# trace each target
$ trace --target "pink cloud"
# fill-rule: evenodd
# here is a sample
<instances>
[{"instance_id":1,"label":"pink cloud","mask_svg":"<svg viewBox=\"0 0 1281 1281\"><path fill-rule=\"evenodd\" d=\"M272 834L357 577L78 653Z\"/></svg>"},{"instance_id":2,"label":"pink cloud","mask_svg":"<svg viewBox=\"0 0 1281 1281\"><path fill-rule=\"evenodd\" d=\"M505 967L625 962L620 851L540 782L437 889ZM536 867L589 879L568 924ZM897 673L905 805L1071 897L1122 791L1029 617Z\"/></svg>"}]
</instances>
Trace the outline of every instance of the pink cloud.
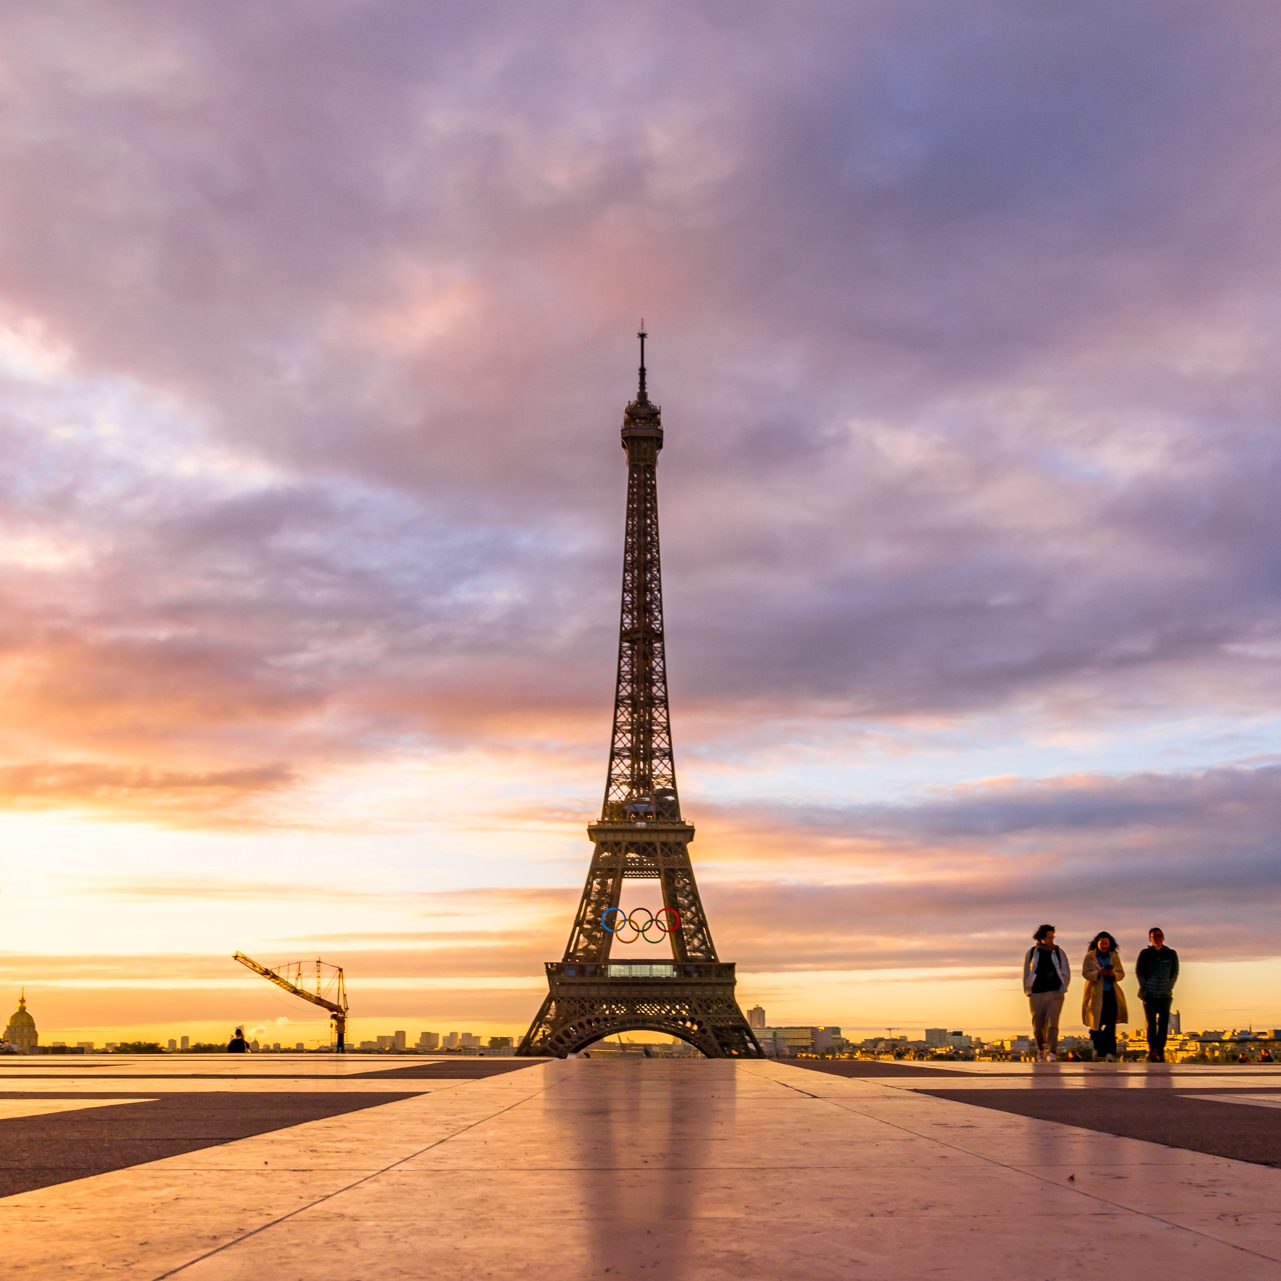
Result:
<instances>
[{"instance_id":1,"label":"pink cloud","mask_svg":"<svg viewBox=\"0 0 1281 1281\"><path fill-rule=\"evenodd\" d=\"M306 826L318 788L345 768L448 767L475 752L489 792L447 819L468 832L560 823L579 842L578 797L599 786L612 688L624 476L615 433L633 378L632 325L650 316L653 385L669 431L661 472L668 626L678 759L701 786L699 862L724 935L745 965L885 966L942 932L946 964L974 965L1052 903L1084 920L1101 870L1115 868L1119 913L1197 904L1204 929L1267 948L1278 860L1272 768L1223 765L1278 753L1274 698L1281 658L1277 299L1281 268L1275 32L1266 17L1223 22L1158 3L1019 16L996 4L919 19L910 6L873 3L805 25L766 6L661 5L622 16L503 6L442 16L411 5L325 10L289 2L247 17L125 3L94 11L30 5L12 21L0 84L0 607L0 807L196 828ZM477 941L459 972L491 974L544 959L543 901L508 947ZM407 921L398 933L411 971L440 959ZM938 791L940 758L948 778L1003 773L1008 785ZM875 791L892 752L896 804L850 803ZM1108 761L1047 744L1106 738ZM219 880L213 866L190 868L193 902ZM795 859L812 882L769 889Z\"/></svg>"}]
</instances>

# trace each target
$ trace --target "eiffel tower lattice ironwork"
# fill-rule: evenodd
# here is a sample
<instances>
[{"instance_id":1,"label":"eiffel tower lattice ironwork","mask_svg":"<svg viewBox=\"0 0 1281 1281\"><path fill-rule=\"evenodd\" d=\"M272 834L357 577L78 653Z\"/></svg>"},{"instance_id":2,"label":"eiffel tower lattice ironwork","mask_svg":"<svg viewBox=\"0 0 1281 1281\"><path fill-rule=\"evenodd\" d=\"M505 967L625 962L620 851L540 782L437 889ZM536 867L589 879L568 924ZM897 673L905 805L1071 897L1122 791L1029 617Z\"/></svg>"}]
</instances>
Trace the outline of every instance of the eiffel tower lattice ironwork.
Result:
<instances>
[{"instance_id":1,"label":"eiffel tower lattice ironwork","mask_svg":"<svg viewBox=\"0 0 1281 1281\"><path fill-rule=\"evenodd\" d=\"M617 682L608 773L600 820L587 828L594 847L586 883L562 961L546 963L549 992L518 1049L518 1054L566 1056L605 1036L629 1030L651 1030L679 1037L711 1057L759 1057L763 1053L735 999L735 964L718 959L688 854L695 828L681 818L674 765L666 676L656 479L657 458L663 443L660 408L649 400L646 389L645 332L642 321L638 395L626 408L621 436L629 467ZM650 913L666 927L672 960L610 962L611 948L622 932L620 903L625 879L657 880L663 905Z\"/></svg>"}]
</instances>

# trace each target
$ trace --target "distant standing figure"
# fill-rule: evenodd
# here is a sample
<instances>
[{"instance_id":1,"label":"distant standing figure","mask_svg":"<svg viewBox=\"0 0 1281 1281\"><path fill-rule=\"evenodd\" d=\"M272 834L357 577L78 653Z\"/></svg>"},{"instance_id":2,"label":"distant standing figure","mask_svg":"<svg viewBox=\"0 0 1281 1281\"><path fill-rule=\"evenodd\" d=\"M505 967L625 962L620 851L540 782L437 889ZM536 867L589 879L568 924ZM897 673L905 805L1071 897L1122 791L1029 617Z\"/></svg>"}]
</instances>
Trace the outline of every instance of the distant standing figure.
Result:
<instances>
[{"instance_id":1,"label":"distant standing figure","mask_svg":"<svg viewBox=\"0 0 1281 1281\"><path fill-rule=\"evenodd\" d=\"M1023 971L1023 985L1031 1008L1033 1031L1037 1045L1037 1060L1043 1062L1055 1062L1059 1035L1059 1017L1070 980L1070 968L1066 955L1055 943L1055 926L1043 923L1034 933L1034 945L1025 956Z\"/></svg>"},{"instance_id":2,"label":"distant standing figure","mask_svg":"<svg viewBox=\"0 0 1281 1281\"><path fill-rule=\"evenodd\" d=\"M1145 1009L1150 1062L1165 1062L1165 1047L1168 1035L1169 1017L1175 987L1179 974L1179 959L1176 950L1165 946L1163 929L1154 926L1149 932L1149 946L1141 951L1136 961L1136 973L1139 985L1139 995Z\"/></svg>"},{"instance_id":3,"label":"distant standing figure","mask_svg":"<svg viewBox=\"0 0 1281 1281\"><path fill-rule=\"evenodd\" d=\"M248 1045L244 1037L242 1028L237 1027L232 1038L229 1043L227 1049L227 1053L248 1053Z\"/></svg>"},{"instance_id":4,"label":"distant standing figure","mask_svg":"<svg viewBox=\"0 0 1281 1281\"><path fill-rule=\"evenodd\" d=\"M1082 1020L1089 1029L1096 1059L1114 1062L1117 1056L1117 1023L1128 1023L1128 1007L1119 983L1125 976L1114 937L1104 931L1097 934L1090 944L1083 962L1082 975L1086 982L1082 1007Z\"/></svg>"}]
</instances>

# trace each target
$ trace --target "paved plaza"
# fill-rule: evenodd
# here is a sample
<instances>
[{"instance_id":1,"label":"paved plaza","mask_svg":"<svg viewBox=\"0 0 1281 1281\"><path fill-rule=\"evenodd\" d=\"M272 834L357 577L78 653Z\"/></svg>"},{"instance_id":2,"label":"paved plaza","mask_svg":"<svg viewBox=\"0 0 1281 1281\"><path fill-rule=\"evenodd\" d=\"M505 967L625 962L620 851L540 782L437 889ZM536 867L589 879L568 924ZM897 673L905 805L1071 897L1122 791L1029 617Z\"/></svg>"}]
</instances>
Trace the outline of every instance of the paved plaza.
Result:
<instances>
[{"instance_id":1,"label":"paved plaza","mask_svg":"<svg viewBox=\"0 0 1281 1281\"><path fill-rule=\"evenodd\" d=\"M879 1065L582 1058L564 1061L297 1056L115 1056L0 1060L0 1232L7 1278L321 1278L735 1278L1075 1278L1100 1270L1121 1276L1279 1278L1281 1269L1281 1068L1120 1065Z\"/></svg>"}]
</instances>

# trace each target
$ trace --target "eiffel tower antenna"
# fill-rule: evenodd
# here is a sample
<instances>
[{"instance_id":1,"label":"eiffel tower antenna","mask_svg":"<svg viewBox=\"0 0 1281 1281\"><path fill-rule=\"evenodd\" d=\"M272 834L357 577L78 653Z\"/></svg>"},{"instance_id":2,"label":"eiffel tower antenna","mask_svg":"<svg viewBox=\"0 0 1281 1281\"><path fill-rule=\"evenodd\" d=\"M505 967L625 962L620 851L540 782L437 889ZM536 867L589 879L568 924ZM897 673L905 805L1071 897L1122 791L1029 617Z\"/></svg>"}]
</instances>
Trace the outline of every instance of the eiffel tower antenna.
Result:
<instances>
[{"instance_id":1,"label":"eiffel tower antenna","mask_svg":"<svg viewBox=\"0 0 1281 1281\"><path fill-rule=\"evenodd\" d=\"M627 458L628 481L617 675L610 751L600 820L587 827L594 854L562 961L546 963L549 992L516 1053L564 1056L621 1031L647 1029L682 1038L710 1057L761 1057L762 1050L735 1000L735 965L718 958L688 855L695 828L681 817L674 762L667 687L655 466L664 442L660 408L647 399L644 355L645 329L643 319L638 397L626 407L620 439ZM655 944L655 960L611 962L612 944L638 942L635 922L629 925L620 906L624 880L657 881L662 901L632 912L645 925L644 939ZM661 960L664 943L671 959Z\"/></svg>"},{"instance_id":2,"label":"eiffel tower antenna","mask_svg":"<svg viewBox=\"0 0 1281 1281\"><path fill-rule=\"evenodd\" d=\"M638 402L647 403L645 352L645 343L647 336L643 317L640 323L640 328L637 335L640 341L640 354Z\"/></svg>"}]
</instances>

